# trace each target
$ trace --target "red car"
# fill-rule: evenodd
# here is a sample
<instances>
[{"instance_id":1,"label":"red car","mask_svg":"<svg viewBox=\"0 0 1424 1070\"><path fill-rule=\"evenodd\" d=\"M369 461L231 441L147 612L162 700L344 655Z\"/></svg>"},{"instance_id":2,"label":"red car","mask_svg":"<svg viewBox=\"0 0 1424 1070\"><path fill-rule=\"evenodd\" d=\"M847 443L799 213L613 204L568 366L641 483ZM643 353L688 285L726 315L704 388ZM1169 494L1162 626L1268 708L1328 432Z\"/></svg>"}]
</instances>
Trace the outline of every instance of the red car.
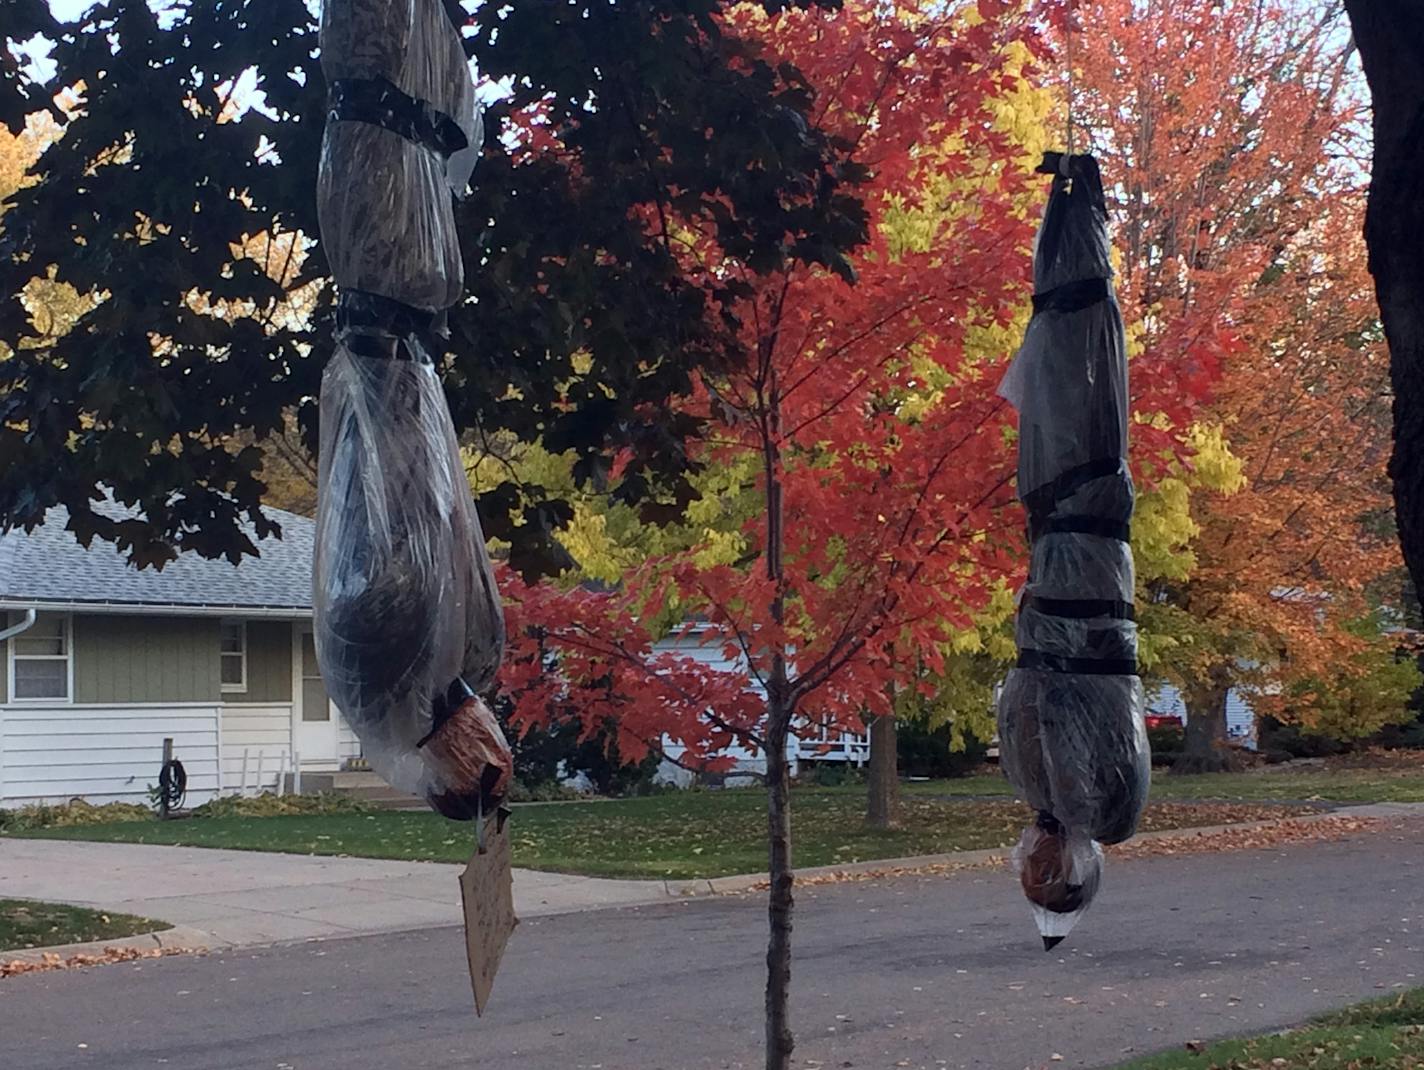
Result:
<instances>
[{"instance_id":1,"label":"red car","mask_svg":"<svg viewBox=\"0 0 1424 1070\"><path fill-rule=\"evenodd\" d=\"M1146 728L1151 729L1178 727L1182 727L1183 723L1178 716L1171 714L1148 713L1145 718Z\"/></svg>"}]
</instances>

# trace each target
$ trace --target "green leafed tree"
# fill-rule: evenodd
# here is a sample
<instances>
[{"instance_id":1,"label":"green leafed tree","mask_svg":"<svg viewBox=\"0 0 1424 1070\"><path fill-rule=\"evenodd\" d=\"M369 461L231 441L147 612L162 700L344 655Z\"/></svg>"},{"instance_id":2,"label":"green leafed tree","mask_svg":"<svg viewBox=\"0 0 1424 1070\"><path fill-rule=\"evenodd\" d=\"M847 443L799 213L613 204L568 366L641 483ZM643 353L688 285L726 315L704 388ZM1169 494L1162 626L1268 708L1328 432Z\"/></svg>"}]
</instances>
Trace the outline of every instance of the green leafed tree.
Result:
<instances>
[{"instance_id":1,"label":"green leafed tree","mask_svg":"<svg viewBox=\"0 0 1424 1070\"><path fill-rule=\"evenodd\" d=\"M0 70L0 121L13 135L46 112L60 132L6 199L0 245L0 344L12 353L0 366L0 524L33 525L53 503L68 506L77 537L112 539L139 564L161 564L182 550L237 558L273 526L264 515L264 440L296 421L308 446L315 442L315 395L330 346L332 300L312 197L326 104L312 11L303 0L101 0L73 21L58 21L44 0L6 3ZM645 479L624 492L635 498L683 472L682 442L696 422L668 416L668 401L688 389L694 369L729 359L737 283L687 272L679 234L711 233L754 271L773 270L789 256L848 273L845 251L864 238L864 213L853 191L858 175L807 118L812 94L793 66L765 62L758 45L716 17L723 0L633 0L617 4L483 6L465 30L470 53L503 93L491 111L475 190L458 208L470 292L453 314L443 369L456 424L575 452L578 481L598 478L611 447L631 447ZM40 337L23 294L35 279L50 279L92 299L66 332ZM101 485L142 508L147 520L118 523L91 508ZM556 502L527 502L535 520L561 515ZM257 254L286 244L299 266Z\"/></svg>"}]
</instances>

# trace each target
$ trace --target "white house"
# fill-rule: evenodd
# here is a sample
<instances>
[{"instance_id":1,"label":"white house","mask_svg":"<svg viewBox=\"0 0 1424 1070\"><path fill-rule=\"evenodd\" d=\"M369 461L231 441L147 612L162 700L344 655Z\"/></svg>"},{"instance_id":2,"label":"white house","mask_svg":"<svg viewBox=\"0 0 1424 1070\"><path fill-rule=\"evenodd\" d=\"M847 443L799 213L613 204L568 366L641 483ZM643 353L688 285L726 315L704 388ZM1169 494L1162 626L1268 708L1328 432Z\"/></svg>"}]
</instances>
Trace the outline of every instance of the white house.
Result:
<instances>
[{"instance_id":1,"label":"white house","mask_svg":"<svg viewBox=\"0 0 1424 1070\"><path fill-rule=\"evenodd\" d=\"M360 753L359 743L329 702L316 665L311 626L312 520L271 509L284 535L259 542L260 557L236 565L184 555L160 571L135 569L109 544L96 540L85 550L66 529L67 511L55 507L35 531L0 534L0 752L0 807L82 796L92 801L146 801L148 784L156 783L166 736L188 772L189 805L241 787L270 789L296 759L304 771L335 770ZM111 502L99 508L118 519L129 513Z\"/></svg>"}]
</instances>

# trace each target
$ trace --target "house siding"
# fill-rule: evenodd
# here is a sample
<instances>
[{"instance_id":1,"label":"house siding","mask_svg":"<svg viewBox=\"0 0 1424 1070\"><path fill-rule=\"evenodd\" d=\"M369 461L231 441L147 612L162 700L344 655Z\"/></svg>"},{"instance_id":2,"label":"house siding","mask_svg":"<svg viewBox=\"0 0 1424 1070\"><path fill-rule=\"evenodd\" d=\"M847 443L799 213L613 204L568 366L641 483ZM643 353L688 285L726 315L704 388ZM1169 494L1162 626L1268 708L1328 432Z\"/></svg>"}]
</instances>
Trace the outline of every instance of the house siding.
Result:
<instances>
[{"instance_id":1,"label":"house siding","mask_svg":"<svg viewBox=\"0 0 1424 1070\"><path fill-rule=\"evenodd\" d=\"M1249 749L1256 750L1256 721L1254 712L1241 692L1233 688L1228 692L1226 706L1226 718L1228 738L1241 743ZM1147 696L1147 713L1152 714L1164 714L1177 717L1185 725L1187 718L1187 710L1185 702L1179 690L1171 684L1164 684Z\"/></svg>"},{"instance_id":2,"label":"house siding","mask_svg":"<svg viewBox=\"0 0 1424 1070\"><path fill-rule=\"evenodd\" d=\"M78 704L187 703L220 701L219 621L196 617L74 616L74 699Z\"/></svg>"},{"instance_id":3,"label":"house siding","mask_svg":"<svg viewBox=\"0 0 1424 1070\"><path fill-rule=\"evenodd\" d=\"M148 799L148 785L156 783L162 762L164 738L173 738L175 755L183 762L188 779L187 805L197 805L212 798L217 791L218 706L197 704L103 707L0 707L0 805L13 806L42 802L58 803L78 796L98 804L115 801L145 803Z\"/></svg>"},{"instance_id":4,"label":"house siding","mask_svg":"<svg viewBox=\"0 0 1424 1070\"><path fill-rule=\"evenodd\" d=\"M229 702L261 703L292 703L293 672L292 667L292 624L286 621L265 621L251 620L246 623L247 643L247 690L241 693L229 693L226 697Z\"/></svg>"},{"instance_id":5,"label":"house siding","mask_svg":"<svg viewBox=\"0 0 1424 1070\"><path fill-rule=\"evenodd\" d=\"M280 772L289 767L292 744L292 709L290 704L227 704L222 709L222 787L224 793L272 791L276 789Z\"/></svg>"}]
</instances>

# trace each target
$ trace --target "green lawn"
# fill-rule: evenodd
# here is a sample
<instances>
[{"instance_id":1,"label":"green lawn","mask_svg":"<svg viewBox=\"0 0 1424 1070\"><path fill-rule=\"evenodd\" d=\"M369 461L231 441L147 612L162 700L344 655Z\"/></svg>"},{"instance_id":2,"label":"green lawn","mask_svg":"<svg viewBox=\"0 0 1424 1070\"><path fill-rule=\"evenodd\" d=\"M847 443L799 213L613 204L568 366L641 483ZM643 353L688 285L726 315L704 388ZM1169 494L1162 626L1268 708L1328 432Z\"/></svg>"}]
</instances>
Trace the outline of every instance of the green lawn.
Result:
<instances>
[{"instance_id":1,"label":"green lawn","mask_svg":"<svg viewBox=\"0 0 1424 1070\"><path fill-rule=\"evenodd\" d=\"M1336 770L1313 772L1286 771L1190 776L1172 776L1161 770L1153 776L1152 798L1162 800L1290 801L1317 800L1347 803L1386 802L1424 802L1424 772L1376 770ZM998 775L985 775L952 780L920 782L907 785L908 792L918 795L987 796L1010 795L1013 789Z\"/></svg>"},{"instance_id":2,"label":"green lawn","mask_svg":"<svg viewBox=\"0 0 1424 1070\"><path fill-rule=\"evenodd\" d=\"M1305 1028L1280 1035L1226 1041L1209 1047L1203 1052L1191 1052L1184 1049L1123 1064L1120 1070L1363 1070L1418 1070L1424 1066L1424 989L1416 989L1399 995L1357 1006L1323 1017Z\"/></svg>"},{"instance_id":3,"label":"green lawn","mask_svg":"<svg viewBox=\"0 0 1424 1070\"><path fill-rule=\"evenodd\" d=\"M611 876L692 878L755 872L765 867L765 821L763 795L754 789L710 792L675 792L641 799L519 807L510 823L515 864L547 870ZM21 834L49 838L113 841L452 862L465 862L471 851L473 828L420 811L310 816L232 817L50 828ZM1010 799L972 800L908 794L904 801L902 829L877 832L864 826L862 792L798 789L793 806L797 865L808 866L1003 846L1015 841L1029 814L1026 808ZM1188 827L1255 819L1280 813L1278 807L1220 803L1201 805L1168 803L1149 806L1142 828Z\"/></svg>"},{"instance_id":4,"label":"green lawn","mask_svg":"<svg viewBox=\"0 0 1424 1070\"><path fill-rule=\"evenodd\" d=\"M65 905L23 900L0 899L0 952L22 950L98 940L112 939L169 929L168 923L122 914L106 913Z\"/></svg>"}]
</instances>

